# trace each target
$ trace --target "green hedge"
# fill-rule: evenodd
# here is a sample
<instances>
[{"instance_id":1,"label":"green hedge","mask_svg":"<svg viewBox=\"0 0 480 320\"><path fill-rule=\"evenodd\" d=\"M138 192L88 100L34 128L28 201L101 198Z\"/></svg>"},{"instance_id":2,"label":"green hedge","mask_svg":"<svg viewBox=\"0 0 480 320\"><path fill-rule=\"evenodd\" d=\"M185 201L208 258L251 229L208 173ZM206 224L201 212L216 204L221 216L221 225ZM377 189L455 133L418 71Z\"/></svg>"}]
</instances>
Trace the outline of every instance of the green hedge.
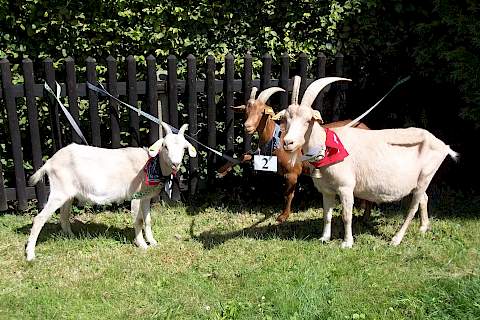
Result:
<instances>
[{"instance_id":1,"label":"green hedge","mask_svg":"<svg viewBox=\"0 0 480 320\"><path fill-rule=\"evenodd\" d=\"M15 59L27 56L34 58L52 57L57 61L69 55L81 60L88 56L104 57L110 54L120 57L130 54L140 57L152 53L161 60L173 53L183 58L189 53L202 57L211 54L221 60L228 51L238 56L250 51L260 54L268 52L275 57L282 53L297 54L302 51L315 54L320 51L335 52L341 46L337 34L341 21L359 11L360 0L334 1L316 1L312 0L294 1L203 1L126 1L122 0L108 1L56 1L38 0L17 2L0 0L0 27L4 44L0 49L0 56L7 56Z\"/></svg>"},{"instance_id":2,"label":"green hedge","mask_svg":"<svg viewBox=\"0 0 480 320\"><path fill-rule=\"evenodd\" d=\"M81 66L88 55L100 61L110 54L120 59L131 53L140 62L139 73L146 54L155 54L160 69L164 68L166 58L170 53L179 56L179 73L185 72L185 56L192 53L202 60L210 53L220 62L228 51L235 55L237 66L241 66L241 58L249 50L255 56L254 68L257 75L261 66L260 56L268 51L276 60L284 51L293 57L303 51L310 55L323 51L328 57L339 51L354 59L346 74L354 79L353 88L347 95L349 106L360 110L370 105L401 76L412 75L412 81L399 91L400 96L386 102L386 107L377 109L368 120L385 127L415 125L425 127L444 138L464 154L465 177L473 181L478 175L471 146L480 127L480 14L478 0L432 0L428 1L398 0L344 0L228 1L161 1L89 0L85 1L35 0L14 1L0 0L0 58L5 56L12 60L16 83L23 81L17 70L20 59L28 56L37 62L50 55L59 67L66 56L73 56ZM219 63L218 73L224 73ZM21 129L25 131L25 120ZM5 117L3 107L1 118Z\"/></svg>"}]
</instances>

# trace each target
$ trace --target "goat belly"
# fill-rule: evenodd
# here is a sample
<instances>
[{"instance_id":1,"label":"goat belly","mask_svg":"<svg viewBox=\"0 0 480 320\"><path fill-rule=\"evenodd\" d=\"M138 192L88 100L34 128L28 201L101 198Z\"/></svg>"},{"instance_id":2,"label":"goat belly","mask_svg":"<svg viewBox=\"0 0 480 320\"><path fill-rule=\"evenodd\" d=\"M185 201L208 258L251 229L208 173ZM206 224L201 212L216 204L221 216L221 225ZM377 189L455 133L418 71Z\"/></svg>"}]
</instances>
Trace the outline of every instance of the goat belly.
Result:
<instances>
[{"instance_id":1,"label":"goat belly","mask_svg":"<svg viewBox=\"0 0 480 320\"><path fill-rule=\"evenodd\" d=\"M386 155L377 157L370 157L361 161L356 161L355 170L355 175L356 179L354 191L354 195L359 198L378 203L397 201L411 193L417 186L418 181L420 174L420 169L416 155L416 150L391 150L395 148L389 148L390 152ZM402 153L402 156L395 157L395 152ZM380 155L382 153L373 153Z\"/></svg>"}]
</instances>

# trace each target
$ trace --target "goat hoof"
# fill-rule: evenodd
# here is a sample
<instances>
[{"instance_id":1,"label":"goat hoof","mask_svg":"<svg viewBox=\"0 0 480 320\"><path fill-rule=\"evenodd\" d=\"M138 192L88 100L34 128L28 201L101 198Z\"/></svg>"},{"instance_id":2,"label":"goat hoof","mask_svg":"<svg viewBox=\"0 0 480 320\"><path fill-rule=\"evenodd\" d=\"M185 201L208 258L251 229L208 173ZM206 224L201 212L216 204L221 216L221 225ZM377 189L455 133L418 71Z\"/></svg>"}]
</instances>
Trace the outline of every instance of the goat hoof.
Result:
<instances>
[{"instance_id":1,"label":"goat hoof","mask_svg":"<svg viewBox=\"0 0 480 320\"><path fill-rule=\"evenodd\" d=\"M71 230L69 231L63 231L63 234L68 237L71 238L75 237L74 236L74 234Z\"/></svg>"},{"instance_id":2,"label":"goat hoof","mask_svg":"<svg viewBox=\"0 0 480 320\"><path fill-rule=\"evenodd\" d=\"M136 241L134 242L136 246L143 250L147 250L148 248L148 246L146 242L145 241L141 242L140 241Z\"/></svg>"},{"instance_id":3,"label":"goat hoof","mask_svg":"<svg viewBox=\"0 0 480 320\"><path fill-rule=\"evenodd\" d=\"M425 233L429 230L429 226L428 225L426 226L421 226L419 230L421 234L422 233Z\"/></svg>"},{"instance_id":4,"label":"goat hoof","mask_svg":"<svg viewBox=\"0 0 480 320\"><path fill-rule=\"evenodd\" d=\"M157 246L158 244L158 242L154 239L152 239L148 241L150 246L153 247Z\"/></svg>"},{"instance_id":5,"label":"goat hoof","mask_svg":"<svg viewBox=\"0 0 480 320\"><path fill-rule=\"evenodd\" d=\"M343 241L341 244L341 248L347 249L348 248L352 248L353 244L353 241Z\"/></svg>"},{"instance_id":6,"label":"goat hoof","mask_svg":"<svg viewBox=\"0 0 480 320\"><path fill-rule=\"evenodd\" d=\"M35 254L33 253L29 254L28 252L26 255L26 261L31 262L34 260L35 260Z\"/></svg>"},{"instance_id":7,"label":"goat hoof","mask_svg":"<svg viewBox=\"0 0 480 320\"><path fill-rule=\"evenodd\" d=\"M391 241L390 244L390 245L394 246L398 246L401 242L402 240L403 239L397 236L394 236Z\"/></svg>"},{"instance_id":8,"label":"goat hoof","mask_svg":"<svg viewBox=\"0 0 480 320\"><path fill-rule=\"evenodd\" d=\"M288 216L284 216L283 214L281 215L279 215L276 219L276 221L280 224L284 223L287 220Z\"/></svg>"},{"instance_id":9,"label":"goat hoof","mask_svg":"<svg viewBox=\"0 0 480 320\"><path fill-rule=\"evenodd\" d=\"M325 236L322 236L319 240L323 243L325 243L330 241L330 237L328 236L329 237Z\"/></svg>"}]
</instances>

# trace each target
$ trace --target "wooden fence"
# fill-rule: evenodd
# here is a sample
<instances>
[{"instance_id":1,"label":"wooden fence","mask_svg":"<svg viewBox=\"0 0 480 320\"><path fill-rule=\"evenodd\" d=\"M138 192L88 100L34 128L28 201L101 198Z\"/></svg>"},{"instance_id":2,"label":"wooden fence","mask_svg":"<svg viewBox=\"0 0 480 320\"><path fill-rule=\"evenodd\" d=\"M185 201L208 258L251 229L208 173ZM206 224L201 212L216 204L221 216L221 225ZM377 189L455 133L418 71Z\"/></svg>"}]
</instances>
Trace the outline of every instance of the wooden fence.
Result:
<instances>
[{"instance_id":1,"label":"wooden fence","mask_svg":"<svg viewBox=\"0 0 480 320\"><path fill-rule=\"evenodd\" d=\"M262 57L262 67L259 79L252 79L252 56L247 53L243 58L242 79L235 79L234 57L229 53L222 62L225 69L223 79L216 79L215 72L219 62L209 55L202 66L204 80L197 77L197 59L190 54L186 59L186 76L184 80L177 78L177 58L172 55L167 58L167 76L161 80L157 77L157 61L152 55L146 57L146 74L143 81L137 81L137 63L132 55L125 59L125 81L117 80L118 68L117 60L110 56L106 58L105 86L111 94L134 106L140 101L143 110L178 128L179 124L179 95L185 103L190 135L196 135L200 122L207 132L202 142L213 148L217 148L217 124L224 121L224 149L230 153L251 150L251 138L245 134L241 147L235 143L234 112L228 106L243 104L248 100L252 85L262 90L272 86L280 86L288 91L279 95L277 107L282 109L288 105L288 93L292 88L294 74L302 77L300 97L312 80L325 76L327 58L322 54L316 55L314 65L309 66L309 57L302 53L294 64L290 63L288 54L279 58L278 79L272 79L272 57L267 54ZM18 210L25 210L29 199L37 199L40 207L46 202L48 188L42 181L34 187L27 187L24 162L27 158L32 164L33 172L42 166L45 153L41 149L45 139L51 139L53 152L72 142L81 143L79 136L71 129L69 135L60 127L69 127L54 99L44 90L43 81L55 88L56 73L52 59L47 58L40 65L35 78L33 61L24 58L18 71L23 75L23 83L13 84L11 65L7 58L0 61L1 78L0 103L8 120L8 136L0 142L6 145L7 157L13 159L14 185L5 186L3 169L0 161L0 211L8 209L7 201L17 201ZM65 59L61 88L61 97L67 97L69 110L76 122L80 124L91 145L112 148L121 147L121 122L118 103L110 98L108 139L102 140L99 104L105 98L88 89L85 82L78 83L74 59L69 57ZM136 112L129 111L128 127L131 132L129 146L149 145L156 141L161 133L159 126L150 121L147 139L141 139L140 129L142 121ZM48 101L49 127L48 137L40 136L45 129L39 121L39 101ZM28 119L28 133L21 135L18 114L18 97L26 104ZM190 159L188 167L190 174L189 186L193 193L198 183L199 158ZM96 60L88 57L85 62L86 70L82 77L92 83L97 84ZM80 123L79 101L88 98L88 128ZM334 59L333 74L340 77L343 72L343 55L337 54ZM210 179L215 169L215 157L209 152L206 166ZM200 119L197 111L199 93L204 96L203 107L206 111ZM320 95L314 106L322 111L323 100ZM223 103L216 102L216 96L223 94ZM338 105L341 95L337 94L333 106ZM243 134L243 129L239 127L236 132Z\"/></svg>"}]
</instances>

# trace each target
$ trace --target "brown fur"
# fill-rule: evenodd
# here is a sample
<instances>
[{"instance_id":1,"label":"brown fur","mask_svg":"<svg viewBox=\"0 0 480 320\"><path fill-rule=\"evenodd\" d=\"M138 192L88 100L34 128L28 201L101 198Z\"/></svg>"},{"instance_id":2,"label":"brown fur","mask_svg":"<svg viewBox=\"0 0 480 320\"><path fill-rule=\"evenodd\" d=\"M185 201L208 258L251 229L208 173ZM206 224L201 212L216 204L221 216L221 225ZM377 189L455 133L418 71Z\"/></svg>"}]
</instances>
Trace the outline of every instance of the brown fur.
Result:
<instances>
[{"instance_id":1,"label":"brown fur","mask_svg":"<svg viewBox=\"0 0 480 320\"><path fill-rule=\"evenodd\" d=\"M273 151L278 161L277 167L278 169L277 173L283 176L286 181L286 185L284 195L285 202L283 211L277 218L277 222L282 223L287 220L291 212L291 203L293 199L296 184L299 176L307 165L297 160L293 167L289 162L291 155L281 147ZM246 105L245 112L246 119L245 124L246 133L253 134L256 130L259 134L259 143L264 144L272 139L274 133L275 123L267 113L266 115L264 111L268 106L256 100ZM340 127L347 124L352 120L343 120L323 125L324 127L331 128ZM365 209L365 215L370 215L371 205L367 202L362 200L362 205ZM283 146L285 131L285 122L281 123L282 132L280 138L280 145ZM353 126L362 129L369 129L366 125L360 122ZM297 150L298 155L297 159L301 159L301 151Z\"/></svg>"}]
</instances>

